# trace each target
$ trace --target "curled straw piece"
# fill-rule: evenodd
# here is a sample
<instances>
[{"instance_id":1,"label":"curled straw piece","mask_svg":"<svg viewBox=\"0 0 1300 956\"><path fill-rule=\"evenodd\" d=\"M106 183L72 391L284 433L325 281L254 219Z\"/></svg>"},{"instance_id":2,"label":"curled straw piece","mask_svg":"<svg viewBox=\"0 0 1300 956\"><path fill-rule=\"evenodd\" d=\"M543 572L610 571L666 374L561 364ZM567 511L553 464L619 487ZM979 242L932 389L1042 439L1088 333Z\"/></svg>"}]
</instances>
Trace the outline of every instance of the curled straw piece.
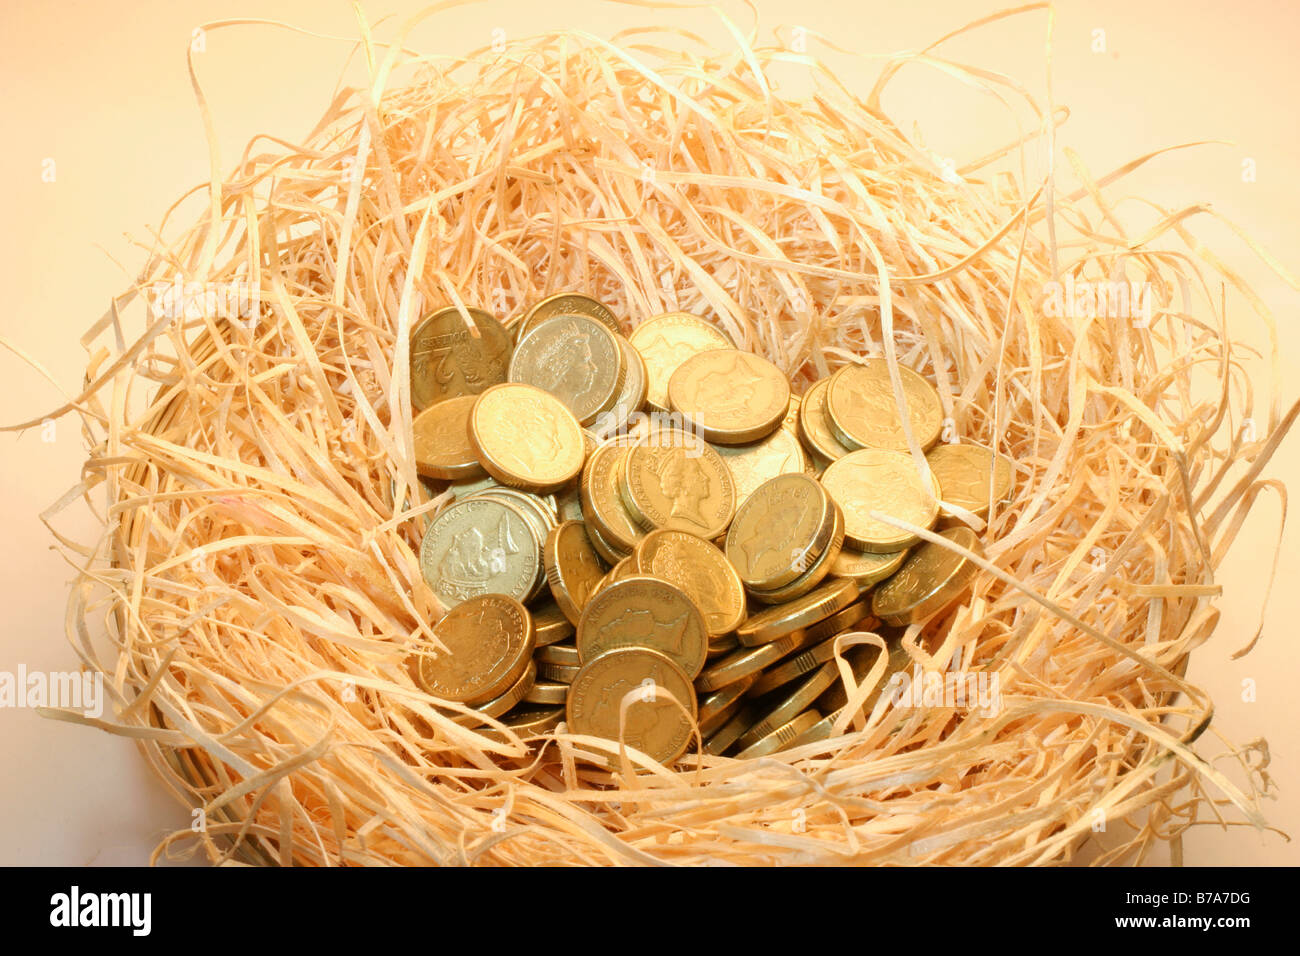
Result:
<instances>
[{"instance_id":1,"label":"curled straw piece","mask_svg":"<svg viewBox=\"0 0 1300 956\"><path fill-rule=\"evenodd\" d=\"M1230 339L1212 291L1224 279L1245 288L1187 233L1187 215L1158 210L1157 226L1129 239L1105 197L1115 177L1082 178L1081 189L974 176L1039 141L1026 137L953 173L900 133L872 98L857 101L814 56L763 45L728 24L739 50L714 52L684 34L643 30L613 40L560 32L455 59L414 57L398 42L382 47L361 24L371 87L339 93L307 144L246 153L224 181L215 144L207 212L172 244L157 246L133 285L92 329L88 387L70 399L94 443L75 499L107 498L103 538L91 549L68 548L82 576L69 604L69 636L87 668L103 673L116 708L96 726L138 738L151 764L181 796L208 809L208 831L173 835L158 853L199 847L215 862L322 864L459 863L1040 863L1068 859L1100 812L1134 825L1106 862L1176 837L1221 790L1257 825L1256 793L1239 791L1191 748L1211 704L1180 676L1188 653L1214 628L1214 572L1262 485L1258 472L1295 416L1253 411L1250 357ZM667 769L620 745L616 772L581 758L592 742L560 732L535 750L498 721L494 738L466 728L414 686L405 665L440 613L415 559L420 521L405 512L414 488L406 349L411 322L433 304L480 305L504 316L568 287L594 295L630 324L669 310L698 312L805 384L866 353L909 367L935 381L955 433L994 448L1016 463L1018 496L990 516L982 570L963 604L909 629L903 640L914 661L997 673L1004 708L991 718L949 706L842 715L843 736L753 762L691 755ZM1046 310L1046 289L1058 269L1062 279L1144 282L1156 299L1151 321ZM1042 136L1052 136L1064 113L1039 107L1004 77L942 60L933 46L886 68L930 66L1029 103ZM153 289L178 279L206 290L249 289L252 307L232 316L201 296L169 315L147 307ZM782 99L770 71L802 65L820 88L810 101ZM884 675L873 672L851 697L859 705Z\"/></svg>"}]
</instances>

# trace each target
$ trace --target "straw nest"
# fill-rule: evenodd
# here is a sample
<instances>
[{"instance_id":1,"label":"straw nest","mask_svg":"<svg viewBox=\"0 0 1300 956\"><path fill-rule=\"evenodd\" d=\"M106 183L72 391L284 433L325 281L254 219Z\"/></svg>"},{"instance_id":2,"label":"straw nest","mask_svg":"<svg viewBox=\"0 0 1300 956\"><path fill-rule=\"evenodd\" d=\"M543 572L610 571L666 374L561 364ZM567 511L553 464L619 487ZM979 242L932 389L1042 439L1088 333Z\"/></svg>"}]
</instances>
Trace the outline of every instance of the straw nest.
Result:
<instances>
[{"instance_id":1,"label":"straw nest","mask_svg":"<svg viewBox=\"0 0 1300 956\"><path fill-rule=\"evenodd\" d=\"M156 852L279 864L798 863L1043 863L1067 861L1102 819L1122 834L1101 861L1126 859L1206 818L1261 823L1259 773L1241 790L1193 748L1213 713L1208 695L1181 679L1188 655L1217 625L1215 571L1261 487L1260 470L1292 419L1251 387L1260 359L1231 341L1219 297L1225 283L1241 290L1265 322L1268 312L1185 228L1191 210L1163 210L1132 236L1111 204L1112 183L1151 156L1097 180L1074 162L1070 181L1022 182L1017 151L1051 145L1060 118L1032 105L1040 130L998 154L948 166L903 134L880 110L880 90L903 61L888 61L875 91L856 97L811 55L744 37L721 53L683 35L641 30L611 42L577 33L549 35L452 60L419 59L363 36L373 85L340 94L305 145L255 140L227 178L214 171L205 213L174 242L158 242L137 280L94 328L86 391L74 401L93 445L77 495L107 502L102 540L81 552L67 628L87 667L102 671L114 705L97 726L136 738L155 769L207 822L166 839ZM665 310L698 312L788 372L798 391L858 354L883 355L932 379L956 434L994 447L1015 461L1017 496L981 530L988 554L968 598L898 638L918 667L997 673L1002 707L992 717L945 705L856 713L838 738L753 762L691 755L666 768L625 753L616 774L581 758L591 743L561 734L539 748L466 730L413 685L403 663L442 613L418 572L420 522L444 501L414 507L407 348L410 325L432 306L464 302L507 316L559 289L584 290L610 305L628 327ZM1051 281L1144 283L1152 295L1150 319L1050 306ZM813 98L783 99L772 78L780 70L804 72L820 89ZM250 290L251 305L231 317L230 290ZM1229 748L1229 756L1255 767L1267 753ZM884 677L879 667L852 694L859 702ZM931 49L911 58L962 71ZM965 79L997 87L997 75L964 71ZM126 333L129 310L142 314L142 333Z\"/></svg>"}]
</instances>

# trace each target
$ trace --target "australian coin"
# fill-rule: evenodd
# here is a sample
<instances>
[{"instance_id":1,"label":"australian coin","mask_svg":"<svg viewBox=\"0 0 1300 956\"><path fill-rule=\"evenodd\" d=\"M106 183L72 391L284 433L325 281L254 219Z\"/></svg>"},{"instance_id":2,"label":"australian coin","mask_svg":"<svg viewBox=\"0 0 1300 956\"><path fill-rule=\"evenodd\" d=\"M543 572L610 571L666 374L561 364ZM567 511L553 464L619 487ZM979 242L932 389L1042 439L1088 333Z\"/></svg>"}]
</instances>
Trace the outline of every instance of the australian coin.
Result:
<instances>
[{"instance_id":1,"label":"australian coin","mask_svg":"<svg viewBox=\"0 0 1300 956\"><path fill-rule=\"evenodd\" d=\"M552 706L563 705L567 699L569 685L564 683L541 681L536 681L523 699L527 703Z\"/></svg>"},{"instance_id":2,"label":"australian coin","mask_svg":"<svg viewBox=\"0 0 1300 956\"><path fill-rule=\"evenodd\" d=\"M471 499L455 502L444 509L431 521L422 541L420 556L421 572L442 604L451 607L467 599L490 593L507 595L523 602L532 593L541 565L540 544L528 522L518 509L497 500Z\"/></svg>"},{"instance_id":3,"label":"australian coin","mask_svg":"<svg viewBox=\"0 0 1300 956\"><path fill-rule=\"evenodd\" d=\"M445 650L431 649L419 657L418 674L425 691L434 696L475 706L492 700L508 691L528 670L533 649L533 626L527 610L516 600L502 595L488 594L472 598L451 609L434 627L434 635Z\"/></svg>"},{"instance_id":4,"label":"australian coin","mask_svg":"<svg viewBox=\"0 0 1300 956\"><path fill-rule=\"evenodd\" d=\"M777 698L763 716L740 740L740 747L746 747L782 726L813 705L817 699L839 679L838 667L834 661L828 661L810 675L795 682L791 685L778 688L771 696Z\"/></svg>"},{"instance_id":5,"label":"australian coin","mask_svg":"<svg viewBox=\"0 0 1300 956\"><path fill-rule=\"evenodd\" d=\"M822 621L809 626L805 631L805 639L810 642L804 650L792 655L781 663L764 672L754 685L751 696L760 696L818 668L834 658L835 635L868 619L871 613L870 601L864 599Z\"/></svg>"},{"instance_id":6,"label":"australian coin","mask_svg":"<svg viewBox=\"0 0 1300 956\"><path fill-rule=\"evenodd\" d=\"M729 347L697 353L684 360L671 375L668 389L669 403L672 410L679 413L708 441L725 445L736 445L755 441L770 434L781 425L789 410L790 392L788 379L774 364L755 354Z\"/></svg>"},{"instance_id":7,"label":"australian coin","mask_svg":"<svg viewBox=\"0 0 1300 956\"><path fill-rule=\"evenodd\" d=\"M822 477L822 484L844 512L846 539L856 548L877 553L891 553L907 548L919 539L915 534L871 516L872 510L928 530L938 518L939 485L931 476L923 478L909 453L879 449L864 449L852 453L832 463Z\"/></svg>"},{"instance_id":8,"label":"australian coin","mask_svg":"<svg viewBox=\"0 0 1300 956\"><path fill-rule=\"evenodd\" d=\"M766 604L784 604L813 591L828 576L831 565L840 552L844 542L844 520L842 512L837 505L832 504L833 514L829 540L824 549L800 575L789 583L774 589L761 590L752 588L748 592L757 600Z\"/></svg>"},{"instance_id":9,"label":"australian coin","mask_svg":"<svg viewBox=\"0 0 1300 956\"><path fill-rule=\"evenodd\" d=\"M810 386L803 396L799 409L799 435L808 447L828 463L842 457L853 449L846 446L836 437L826 416L826 391L830 380L822 379Z\"/></svg>"},{"instance_id":10,"label":"australian coin","mask_svg":"<svg viewBox=\"0 0 1300 956\"><path fill-rule=\"evenodd\" d=\"M740 642L747 647L762 645L801 631L811 625L847 607L857 599L860 590L854 581L846 579L833 579L818 588L787 603L768 608L748 618L737 631Z\"/></svg>"},{"instance_id":11,"label":"australian coin","mask_svg":"<svg viewBox=\"0 0 1300 956\"><path fill-rule=\"evenodd\" d=\"M692 679L702 671L707 654L708 635L702 615L684 592L669 583L654 578L637 576L615 582L593 597L585 609L578 627L577 644L582 661L586 662L616 648L634 646L652 649L668 656Z\"/></svg>"},{"instance_id":12,"label":"australian coin","mask_svg":"<svg viewBox=\"0 0 1300 956\"><path fill-rule=\"evenodd\" d=\"M478 705L475 709L485 716L493 718L499 717L513 709L516 705L527 699L536 681L536 664L530 660L527 664L524 673L505 691L488 702ZM458 722L468 723L467 719L458 717Z\"/></svg>"},{"instance_id":13,"label":"australian coin","mask_svg":"<svg viewBox=\"0 0 1300 956\"><path fill-rule=\"evenodd\" d=\"M532 305L515 326L515 342L520 341L539 324L554 316L565 315L575 315L587 317L598 322L612 333L621 334L619 322L610 309L594 298L576 292L561 292L550 296Z\"/></svg>"},{"instance_id":14,"label":"australian coin","mask_svg":"<svg viewBox=\"0 0 1300 956\"><path fill-rule=\"evenodd\" d=\"M581 662L581 657L575 644L560 644L537 648L534 655L536 660L540 663L549 663L578 666Z\"/></svg>"},{"instance_id":15,"label":"australian coin","mask_svg":"<svg viewBox=\"0 0 1300 956\"><path fill-rule=\"evenodd\" d=\"M698 723L701 736L706 738L722 727L740 705L747 691L758 678L758 674L751 676L714 691L698 701Z\"/></svg>"},{"instance_id":16,"label":"australian coin","mask_svg":"<svg viewBox=\"0 0 1300 956\"><path fill-rule=\"evenodd\" d=\"M830 573L837 577L852 578L863 588L870 587L887 578L901 567L908 554L906 549L890 553L878 554L843 548L832 563Z\"/></svg>"},{"instance_id":17,"label":"australian coin","mask_svg":"<svg viewBox=\"0 0 1300 956\"><path fill-rule=\"evenodd\" d=\"M640 353L646 365L649 380L647 402L656 409L664 412L669 409L668 384L672 374L680 364L693 354L713 349L731 348L733 344L724 333L692 314L681 312L665 314L648 319L631 332L628 339Z\"/></svg>"},{"instance_id":18,"label":"australian coin","mask_svg":"<svg viewBox=\"0 0 1300 956\"><path fill-rule=\"evenodd\" d=\"M693 735L693 719L696 713L696 696L688 678L678 665L661 653L643 648L625 647L601 655L585 663L571 686L566 706L568 724L572 733L619 741L662 763L671 763L684 753ZM623 702L630 692L632 696L622 719Z\"/></svg>"},{"instance_id":19,"label":"australian coin","mask_svg":"<svg viewBox=\"0 0 1300 956\"><path fill-rule=\"evenodd\" d=\"M711 540L724 533L732 518L735 506L734 484L724 461L709 445L691 433L669 429L653 431L645 441L630 448L621 466L619 490L628 511L646 531L662 528L685 531Z\"/></svg>"},{"instance_id":20,"label":"australian coin","mask_svg":"<svg viewBox=\"0 0 1300 956\"><path fill-rule=\"evenodd\" d=\"M919 621L944 608L963 592L979 568L964 556L937 544L925 542L915 550L898 572L876 590L873 597L873 612L888 624L902 626ZM961 525L939 532L940 536L981 557L983 550L977 537L967 526Z\"/></svg>"},{"instance_id":21,"label":"australian coin","mask_svg":"<svg viewBox=\"0 0 1300 956\"><path fill-rule=\"evenodd\" d=\"M412 405L418 411L451 397L481 393L489 387L505 381L511 352L511 337L495 318L480 309L470 308L466 310L476 331L472 332L456 306L449 306L435 311L418 322L410 332L410 368Z\"/></svg>"},{"instance_id":22,"label":"australian coin","mask_svg":"<svg viewBox=\"0 0 1300 956\"><path fill-rule=\"evenodd\" d=\"M754 759L787 749L804 733L808 731L822 719L821 714L815 710L809 710L798 715L782 726L774 729L761 738L744 747L738 755L736 759Z\"/></svg>"},{"instance_id":23,"label":"australian coin","mask_svg":"<svg viewBox=\"0 0 1300 956\"><path fill-rule=\"evenodd\" d=\"M540 648L558 643L567 639L576 633L574 624L565 617L553 600L548 601L539 601L531 610L535 632L535 646Z\"/></svg>"},{"instance_id":24,"label":"australian coin","mask_svg":"<svg viewBox=\"0 0 1300 956\"><path fill-rule=\"evenodd\" d=\"M686 532L671 530L661 530L649 533L638 545L635 554L640 572L666 581L682 590L703 614L711 644L716 638L734 631L745 618L746 606L744 589L735 569L719 549L709 542Z\"/></svg>"},{"instance_id":25,"label":"australian coin","mask_svg":"<svg viewBox=\"0 0 1300 956\"><path fill-rule=\"evenodd\" d=\"M581 478L581 508L594 544L608 563L613 564L630 552L645 533L629 513L619 494L616 475L620 459L627 454L630 446L626 441L615 439L598 446L584 465ZM602 543L607 549L601 550Z\"/></svg>"},{"instance_id":26,"label":"australian coin","mask_svg":"<svg viewBox=\"0 0 1300 956\"><path fill-rule=\"evenodd\" d=\"M570 684L576 677L580 669L580 664L561 664L548 661L537 661L538 678L548 681Z\"/></svg>"},{"instance_id":27,"label":"australian coin","mask_svg":"<svg viewBox=\"0 0 1300 956\"><path fill-rule=\"evenodd\" d=\"M611 408L601 413L591 427L591 432L598 441L608 439L627 429L637 414L645 407L649 383L648 372L643 358L628 340L620 337L618 341L623 354L626 371L620 393Z\"/></svg>"},{"instance_id":28,"label":"australian coin","mask_svg":"<svg viewBox=\"0 0 1300 956\"><path fill-rule=\"evenodd\" d=\"M935 477L938 481L943 502L958 506L983 518L988 516L990 504L1004 501L1011 495L1013 482L1011 461L981 445L943 443L932 448L926 456Z\"/></svg>"},{"instance_id":29,"label":"australian coin","mask_svg":"<svg viewBox=\"0 0 1300 956\"><path fill-rule=\"evenodd\" d=\"M476 396L466 395L452 398L430 406L415 416L413 423L414 449L417 470L423 477L446 480L460 480L480 478L486 474L469 439L468 428L469 414L476 400Z\"/></svg>"},{"instance_id":30,"label":"australian coin","mask_svg":"<svg viewBox=\"0 0 1300 956\"><path fill-rule=\"evenodd\" d=\"M749 727L753 725L758 716L754 706L742 703L741 707L716 731L705 740L704 749L706 753L715 756L723 756Z\"/></svg>"},{"instance_id":31,"label":"australian coin","mask_svg":"<svg viewBox=\"0 0 1300 956\"><path fill-rule=\"evenodd\" d=\"M816 480L800 471L775 477L758 488L737 512L726 536L726 554L747 588L772 589L789 583L806 571L829 543L834 523L834 503Z\"/></svg>"},{"instance_id":32,"label":"australian coin","mask_svg":"<svg viewBox=\"0 0 1300 956\"><path fill-rule=\"evenodd\" d=\"M566 406L550 394L528 385L510 383L494 386L479 395L470 417L470 435L480 460L488 472L501 483L538 492L555 491L580 473L584 459L584 443L580 427Z\"/></svg>"},{"instance_id":33,"label":"australian coin","mask_svg":"<svg viewBox=\"0 0 1300 956\"><path fill-rule=\"evenodd\" d=\"M566 405L581 425L589 425L596 421L599 414L612 406L621 393L626 367L619 338L596 320L578 315L557 315L536 325L519 341L510 362L508 374L509 381L531 385L553 395Z\"/></svg>"},{"instance_id":34,"label":"australian coin","mask_svg":"<svg viewBox=\"0 0 1300 956\"><path fill-rule=\"evenodd\" d=\"M566 617L576 625L588 600L605 571L581 521L566 521L556 526L549 534L543 548L543 558L546 576L554 600Z\"/></svg>"},{"instance_id":35,"label":"australian coin","mask_svg":"<svg viewBox=\"0 0 1300 956\"><path fill-rule=\"evenodd\" d=\"M564 707L520 706L510 711L501 718L501 722L517 736L525 739L550 733L556 730L564 719ZM508 740L507 734L493 727L482 728L480 733L495 740Z\"/></svg>"},{"instance_id":36,"label":"australian coin","mask_svg":"<svg viewBox=\"0 0 1300 956\"><path fill-rule=\"evenodd\" d=\"M727 465L734 482L738 511L759 486L778 475L802 472L807 473L809 460L795 434L782 426L763 439L753 444L731 446L715 445L715 449Z\"/></svg>"},{"instance_id":37,"label":"australian coin","mask_svg":"<svg viewBox=\"0 0 1300 956\"><path fill-rule=\"evenodd\" d=\"M713 691L737 681L748 678L808 643L802 633L794 632L755 647L741 647L715 661L710 661L694 683L699 691Z\"/></svg>"},{"instance_id":38,"label":"australian coin","mask_svg":"<svg viewBox=\"0 0 1300 956\"><path fill-rule=\"evenodd\" d=\"M826 418L839 441L850 448L876 448L907 452L908 446L901 413L896 403L887 363L884 359L865 359L862 363L844 366L829 379L826 394ZM907 406L907 415L913 436L922 449L929 448L939 439L942 427L942 408L937 391L924 377L902 365L898 369Z\"/></svg>"}]
</instances>

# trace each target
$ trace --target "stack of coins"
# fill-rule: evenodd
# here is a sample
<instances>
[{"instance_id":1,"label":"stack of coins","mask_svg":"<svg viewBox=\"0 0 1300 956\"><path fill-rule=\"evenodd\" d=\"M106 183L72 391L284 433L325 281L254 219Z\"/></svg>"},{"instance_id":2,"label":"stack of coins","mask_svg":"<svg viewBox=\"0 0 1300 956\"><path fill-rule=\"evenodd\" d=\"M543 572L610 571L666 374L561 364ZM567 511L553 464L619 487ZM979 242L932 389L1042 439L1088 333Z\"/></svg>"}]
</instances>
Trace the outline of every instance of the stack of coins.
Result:
<instances>
[{"instance_id":1,"label":"stack of coins","mask_svg":"<svg viewBox=\"0 0 1300 956\"><path fill-rule=\"evenodd\" d=\"M427 693L472 709L455 718L473 726L481 713L530 738L561 728L591 740L592 759L608 761L620 742L666 765L685 754L698 730L706 754L757 757L830 736L850 697L840 674L843 661L858 680L874 667L877 649L860 643L836 654L837 635L921 622L951 606L967 589L977 568L961 551L982 554L980 539L961 518L986 516L1012 493L1012 462L983 446L940 441L944 413L936 389L919 373L872 358L848 365L794 397L787 377L769 360L736 348L725 334L699 317L677 312L646 319L625 337L616 315L591 297L569 291L537 302L507 327L482 310L439 309L412 331L410 357L416 466L430 495L451 491L453 501L427 522L419 554L423 577L449 612L433 628L445 650L422 649L411 670ZM961 552L926 541L880 516L938 532ZM894 640L886 673L908 663ZM913 441L925 451L929 469L919 468L910 451Z\"/></svg>"}]
</instances>

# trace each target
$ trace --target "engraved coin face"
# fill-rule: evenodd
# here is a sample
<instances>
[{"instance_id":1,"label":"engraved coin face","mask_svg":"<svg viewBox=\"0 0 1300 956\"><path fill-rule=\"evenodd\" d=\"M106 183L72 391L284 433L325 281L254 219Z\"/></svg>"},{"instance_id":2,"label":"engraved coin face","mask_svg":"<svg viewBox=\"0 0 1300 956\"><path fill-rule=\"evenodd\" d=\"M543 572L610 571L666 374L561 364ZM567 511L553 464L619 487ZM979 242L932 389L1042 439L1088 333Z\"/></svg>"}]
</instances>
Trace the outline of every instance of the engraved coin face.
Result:
<instances>
[{"instance_id":1,"label":"engraved coin face","mask_svg":"<svg viewBox=\"0 0 1300 956\"><path fill-rule=\"evenodd\" d=\"M410 334L411 401L417 412L450 397L481 393L489 387L505 381L512 347L510 336L495 318L480 309L466 309L478 335L473 333L456 307L450 306L431 313L414 326Z\"/></svg>"},{"instance_id":2,"label":"engraved coin face","mask_svg":"<svg viewBox=\"0 0 1300 956\"><path fill-rule=\"evenodd\" d=\"M693 434L670 429L654 430L642 443L631 447L622 465L620 491L629 512L645 530L665 529L682 530L710 540L724 533L733 516L735 505L734 484L726 464L714 449Z\"/></svg>"},{"instance_id":3,"label":"engraved coin face","mask_svg":"<svg viewBox=\"0 0 1300 956\"><path fill-rule=\"evenodd\" d=\"M692 736L692 724L668 695L672 695L693 717L696 712L696 697L689 679L671 659L655 651L639 648L623 648L608 652L584 664L572 684L566 706L568 725L572 733L599 737L614 742L620 741L662 763L671 763L684 753ZM629 691L634 693L623 720L620 734L620 708Z\"/></svg>"},{"instance_id":4,"label":"engraved coin face","mask_svg":"<svg viewBox=\"0 0 1300 956\"><path fill-rule=\"evenodd\" d=\"M531 306L515 328L515 339L518 343L539 324L554 316L561 315L576 315L588 317L598 322L614 334L621 334L621 329L617 319L609 309L600 302L588 296L572 292L562 292L550 296Z\"/></svg>"},{"instance_id":5,"label":"engraved coin face","mask_svg":"<svg viewBox=\"0 0 1300 956\"><path fill-rule=\"evenodd\" d=\"M467 395L448 399L426 409L415 416L413 423L414 448L417 470L421 476L445 480L465 480L486 476L469 438L468 425L470 412L476 400L475 396Z\"/></svg>"},{"instance_id":6,"label":"engraved coin face","mask_svg":"<svg viewBox=\"0 0 1300 956\"><path fill-rule=\"evenodd\" d=\"M979 568L963 556L934 543L925 542L915 550L898 572L876 590L873 597L873 612L882 620L892 625L901 626L919 621L944 608L960 595ZM962 525L939 532L941 536L981 556L982 548L978 538L968 527Z\"/></svg>"},{"instance_id":7,"label":"engraved coin face","mask_svg":"<svg viewBox=\"0 0 1300 956\"><path fill-rule=\"evenodd\" d=\"M444 606L453 607L468 599L491 593L506 595L520 601L526 600L533 590L541 563L540 544L527 520L516 508L495 499L469 499L449 505L431 521L422 541L420 563L423 576Z\"/></svg>"},{"instance_id":8,"label":"engraved coin face","mask_svg":"<svg viewBox=\"0 0 1300 956\"><path fill-rule=\"evenodd\" d=\"M908 450L901 414L895 400L887 363L884 359L865 359L863 363L846 366L835 373L828 381L826 405L827 419L840 443L852 448L875 448L902 451ZM937 391L924 377L900 365L898 370L907 407L908 418L914 437L923 450L938 442L942 428L942 408Z\"/></svg>"},{"instance_id":9,"label":"engraved coin face","mask_svg":"<svg viewBox=\"0 0 1300 956\"><path fill-rule=\"evenodd\" d=\"M781 427L756 443L732 446L718 445L714 448L726 463L735 483L738 511L755 490L765 482L780 475L808 471L808 460L799 440L791 430Z\"/></svg>"},{"instance_id":10,"label":"engraved coin face","mask_svg":"<svg viewBox=\"0 0 1300 956\"><path fill-rule=\"evenodd\" d=\"M470 599L451 609L434 627L434 634L445 650L430 649L420 657L417 672L424 689L431 695L473 706L489 701L511 689L527 670L533 647L532 625L527 611L518 601L504 595L484 594Z\"/></svg>"},{"instance_id":11,"label":"engraved coin face","mask_svg":"<svg viewBox=\"0 0 1300 956\"><path fill-rule=\"evenodd\" d=\"M618 337L598 321L581 315L557 315L539 323L520 339L509 365L508 381L532 385L560 399L583 426L593 423L599 414L612 406L620 394L625 375L625 361Z\"/></svg>"},{"instance_id":12,"label":"engraved coin face","mask_svg":"<svg viewBox=\"0 0 1300 956\"><path fill-rule=\"evenodd\" d=\"M727 534L726 553L745 586L762 589L777 588L789 583L809 568L829 541L829 526L835 516L828 495L818 482L801 472L781 475L760 486L738 512Z\"/></svg>"},{"instance_id":13,"label":"engraved coin face","mask_svg":"<svg viewBox=\"0 0 1300 956\"><path fill-rule=\"evenodd\" d=\"M576 625L580 619L583 609L606 573L581 521L565 521L556 526L549 534L543 550L543 557L547 579L554 599L567 618Z\"/></svg>"},{"instance_id":14,"label":"engraved coin face","mask_svg":"<svg viewBox=\"0 0 1300 956\"><path fill-rule=\"evenodd\" d=\"M586 454L582 430L568 408L553 395L528 385L511 383L493 386L478 397L470 417L470 435L480 460L489 474L501 483L537 492L557 491L580 472Z\"/></svg>"},{"instance_id":15,"label":"engraved coin face","mask_svg":"<svg viewBox=\"0 0 1300 956\"><path fill-rule=\"evenodd\" d=\"M673 372L690 356L707 350L732 348L733 344L723 333L696 316L681 311L653 317L632 331L628 339L640 353L645 363L649 378L647 402L657 410L667 411L669 407L668 384Z\"/></svg>"},{"instance_id":16,"label":"engraved coin face","mask_svg":"<svg viewBox=\"0 0 1300 956\"><path fill-rule=\"evenodd\" d=\"M589 661L613 649L623 647L645 647L662 653L672 659L691 680L702 670L708 652L708 635L702 615L682 590L662 580L643 576L635 576L614 582L595 595L584 610L578 629L577 644L582 661Z\"/></svg>"},{"instance_id":17,"label":"engraved coin face","mask_svg":"<svg viewBox=\"0 0 1300 956\"><path fill-rule=\"evenodd\" d=\"M990 502L1004 502L1011 494L1013 483L1012 468L1009 460L980 445L968 444L939 444L930 450L926 457L939 484L942 498L945 502L961 507L981 517L988 517Z\"/></svg>"},{"instance_id":18,"label":"engraved coin face","mask_svg":"<svg viewBox=\"0 0 1300 956\"><path fill-rule=\"evenodd\" d=\"M787 378L774 364L759 356L732 348L721 348L698 353L686 358L671 375L668 388L669 404L700 432L706 440L720 444L731 445L751 442L770 434L781 425L788 412L791 394Z\"/></svg>"},{"instance_id":19,"label":"engraved coin face","mask_svg":"<svg viewBox=\"0 0 1300 956\"><path fill-rule=\"evenodd\" d=\"M938 483L931 478L929 489L909 454L878 449L864 449L852 453L831 464L821 478L822 484L844 512L846 539L859 549L879 553L891 553L907 548L919 539L916 535L870 515L872 510L928 530L938 518Z\"/></svg>"},{"instance_id":20,"label":"engraved coin face","mask_svg":"<svg viewBox=\"0 0 1300 956\"><path fill-rule=\"evenodd\" d=\"M637 545L636 558L640 572L666 581L682 590L702 612L710 638L730 633L744 620L746 612L745 594L739 576L721 551L711 543L689 533L669 530L651 532Z\"/></svg>"},{"instance_id":21,"label":"engraved coin face","mask_svg":"<svg viewBox=\"0 0 1300 956\"><path fill-rule=\"evenodd\" d=\"M805 393L800 404L798 422L800 437L809 448L828 462L836 460L853 450L840 442L832 429L826 414L826 396L829 379L821 379L813 384Z\"/></svg>"}]
</instances>

